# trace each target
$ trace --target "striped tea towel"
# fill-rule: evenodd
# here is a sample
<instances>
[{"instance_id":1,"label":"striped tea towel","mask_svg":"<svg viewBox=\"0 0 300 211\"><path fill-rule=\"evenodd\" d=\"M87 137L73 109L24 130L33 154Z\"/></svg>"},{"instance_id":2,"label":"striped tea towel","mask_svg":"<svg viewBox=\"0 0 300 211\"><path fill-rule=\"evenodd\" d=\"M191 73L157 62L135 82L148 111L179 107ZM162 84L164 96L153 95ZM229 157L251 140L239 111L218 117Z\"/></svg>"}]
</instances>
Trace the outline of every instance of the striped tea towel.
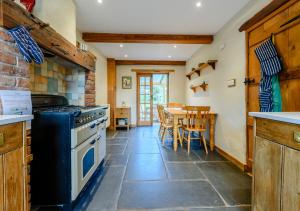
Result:
<instances>
[{"instance_id":1,"label":"striped tea towel","mask_svg":"<svg viewBox=\"0 0 300 211\"><path fill-rule=\"evenodd\" d=\"M30 34L24 26L19 26L10 30L9 29L9 33L13 38L16 42L18 47L26 62L31 63L32 59L35 63L39 64L42 64L44 60L44 58L43 54L41 50Z\"/></svg>"}]
</instances>

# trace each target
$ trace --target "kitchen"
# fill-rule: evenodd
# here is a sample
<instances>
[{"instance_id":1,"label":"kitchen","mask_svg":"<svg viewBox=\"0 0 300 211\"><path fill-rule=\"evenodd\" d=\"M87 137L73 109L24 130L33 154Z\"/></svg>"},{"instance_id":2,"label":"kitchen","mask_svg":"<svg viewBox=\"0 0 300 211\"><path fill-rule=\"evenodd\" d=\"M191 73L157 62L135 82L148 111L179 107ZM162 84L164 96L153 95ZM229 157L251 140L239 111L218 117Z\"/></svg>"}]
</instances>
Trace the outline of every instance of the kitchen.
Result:
<instances>
[{"instance_id":1,"label":"kitchen","mask_svg":"<svg viewBox=\"0 0 300 211\"><path fill-rule=\"evenodd\" d=\"M201 1L175 2L173 10L169 8L170 1L158 2L140 2L135 0L119 3L112 0L65 1L1 0L0 41L1 46L0 69L1 124L0 129L0 191L0 210L236 210L298 210L299 176L299 101L299 0L259 0ZM201 111L202 125L188 123L190 118L201 118L191 113ZM267 85L263 83L272 76L272 92L263 92ZM151 16L151 10L158 12Z\"/></svg>"}]
</instances>

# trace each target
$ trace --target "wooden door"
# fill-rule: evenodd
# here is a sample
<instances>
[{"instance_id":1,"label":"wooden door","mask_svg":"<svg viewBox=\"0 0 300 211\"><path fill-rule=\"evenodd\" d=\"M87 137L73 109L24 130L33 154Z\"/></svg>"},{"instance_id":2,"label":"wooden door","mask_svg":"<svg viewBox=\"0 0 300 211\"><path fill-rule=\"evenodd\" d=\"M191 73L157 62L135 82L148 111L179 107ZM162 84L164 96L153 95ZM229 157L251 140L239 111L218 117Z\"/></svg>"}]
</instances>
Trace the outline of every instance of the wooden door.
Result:
<instances>
[{"instance_id":1,"label":"wooden door","mask_svg":"<svg viewBox=\"0 0 300 211\"><path fill-rule=\"evenodd\" d=\"M283 146L256 136L255 145L254 165L253 171L254 175L253 182L253 196L252 205L254 211L265 211L269 210L276 211L280 211L281 187L282 158Z\"/></svg>"},{"instance_id":2,"label":"wooden door","mask_svg":"<svg viewBox=\"0 0 300 211\"><path fill-rule=\"evenodd\" d=\"M261 79L260 68L259 62L255 54L255 50L260 44L273 35L274 35L274 42L277 49L282 60L283 66L283 70L280 74L280 82L282 98L282 107L283 111L300 111L300 51L300 21L293 22L283 27L280 27L289 20L300 14L300 1L290 4L288 8L286 5L274 12L274 16L272 18L268 18L259 25L253 28L250 28L247 32L247 66L246 77L255 81L248 84L246 84L246 112L247 155L247 167L250 172L252 168L253 156L253 143L254 139L253 134L253 118L248 115L248 112L255 112L259 111L259 83Z\"/></svg>"},{"instance_id":3,"label":"wooden door","mask_svg":"<svg viewBox=\"0 0 300 211\"><path fill-rule=\"evenodd\" d=\"M300 210L300 152L289 148L285 147L284 152L283 176L283 180L282 201L282 211Z\"/></svg>"},{"instance_id":4,"label":"wooden door","mask_svg":"<svg viewBox=\"0 0 300 211\"><path fill-rule=\"evenodd\" d=\"M23 210L24 202L24 179L23 173L24 175L23 166L23 148L19 148L15 150L7 153L3 155L3 159L4 179L4 192L5 210L10 211L12 210L17 211L21 211Z\"/></svg>"},{"instance_id":5,"label":"wooden door","mask_svg":"<svg viewBox=\"0 0 300 211\"><path fill-rule=\"evenodd\" d=\"M153 117L153 99L152 101L153 96L152 91L153 93L152 74L138 74L137 77L137 109L138 125L141 126L152 125Z\"/></svg>"},{"instance_id":6,"label":"wooden door","mask_svg":"<svg viewBox=\"0 0 300 211\"><path fill-rule=\"evenodd\" d=\"M3 164L3 157L4 156L0 155L0 211L4 211L4 181L3 177L4 179Z\"/></svg>"}]
</instances>

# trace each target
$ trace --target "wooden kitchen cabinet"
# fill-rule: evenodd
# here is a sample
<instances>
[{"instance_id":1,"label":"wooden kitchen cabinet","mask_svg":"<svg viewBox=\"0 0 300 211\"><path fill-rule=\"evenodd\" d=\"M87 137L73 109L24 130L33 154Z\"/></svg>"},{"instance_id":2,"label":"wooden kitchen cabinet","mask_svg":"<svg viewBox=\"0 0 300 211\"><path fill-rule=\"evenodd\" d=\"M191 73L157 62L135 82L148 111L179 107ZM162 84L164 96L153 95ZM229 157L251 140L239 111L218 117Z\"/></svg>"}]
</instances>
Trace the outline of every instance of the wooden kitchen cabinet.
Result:
<instances>
[{"instance_id":1,"label":"wooden kitchen cabinet","mask_svg":"<svg viewBox=\"0 0 300 211\"><path fill-rule=\"evenodd\" d=\"M277 211L300 211L300 136L297 140L297 133L300 133L300 124L290 123L261 118L255 118L254 126L255 130L254 156L253 169L252 211L264 211L268 210Z\"/></svg>"},{"instance_id":2,"label":"wooden kitchen cabinet","mask_svg":"<svg viewBox=\"0 0 300 211\"><path fill-rule=\"evenodd\" d=\"M20 211L29 210L29 206L27 204L28 200L27 195L28 197L26 186L26 174L25 169L27 165L25 147L26 143L25 138L25 123L20 122L18 123L6 124L0 126L0 211Z\"/></svg>"},{"instance_id":3,"label":"wooden kitchen cabinet","mask_svg":"<svg viewBox=\"0 0 300 211\"><path fill-rule=\"evenodd\" d=\"M294 150L286 147L284 151L283 175L282 182L282 199L283 203L282 206L282 210L300 210L300 151Z\"/></svg>"}]
</instances>

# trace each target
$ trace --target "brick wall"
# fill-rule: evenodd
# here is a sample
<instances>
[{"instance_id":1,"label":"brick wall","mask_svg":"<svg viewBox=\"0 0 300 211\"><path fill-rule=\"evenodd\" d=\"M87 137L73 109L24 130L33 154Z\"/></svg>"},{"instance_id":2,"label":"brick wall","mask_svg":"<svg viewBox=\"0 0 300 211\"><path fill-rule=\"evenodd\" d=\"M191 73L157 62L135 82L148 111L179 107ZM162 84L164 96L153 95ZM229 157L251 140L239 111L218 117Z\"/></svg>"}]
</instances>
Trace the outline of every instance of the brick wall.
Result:
<instances>
[{"instance_id":1,"label":"brick wall","mask_svg":"<svg viewBox=\"0 0 300 211\"><path fill-rule=\"evenodd\" d=\"M18 49L15 43L5 29L0 27L0 90L30 90L30 79L29 64L25 62L22 55L20 54Z\"/></svg>"},{"instance_id":2,"label":"brick wall","mask_svg":"<svg viewBox=\"0 0 300 211\"><path fill-rule=\"evenodd\" d=\"M95 97L96 97L95 84L95 72L91 71L86 71L86 76L85 93L85 105L88 106L95 106L96 102Z\"/></svg>"}]
</instances>

